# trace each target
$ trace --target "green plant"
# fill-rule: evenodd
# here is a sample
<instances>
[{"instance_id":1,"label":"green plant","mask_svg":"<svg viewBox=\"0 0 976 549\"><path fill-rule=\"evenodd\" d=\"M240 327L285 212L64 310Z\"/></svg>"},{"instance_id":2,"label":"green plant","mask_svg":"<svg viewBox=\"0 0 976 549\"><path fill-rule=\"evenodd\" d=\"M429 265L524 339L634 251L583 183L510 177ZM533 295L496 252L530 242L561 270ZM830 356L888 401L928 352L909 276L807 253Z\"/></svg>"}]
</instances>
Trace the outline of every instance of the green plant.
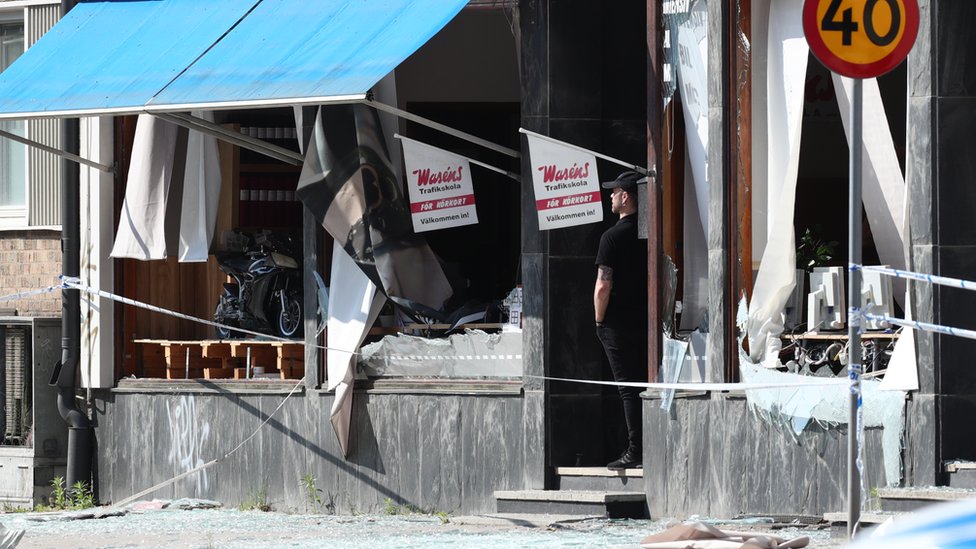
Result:
<instances>
[{"instance_id":1,"label":"green plant","mask_svg":"<svg viewBox=\"0 0 976 549\"><path fill-rule=\"evenodd\" d=\"M447 523L449 514L443 511L435 511L432 507L428 508L421 508L415 505L407 503L401 505L394 503L391 498L386 498L385 503L385 514L390 515L411 515L418 514L438 517L442 523Z\"/></svg>"},{"instance_id":2,"label":"green plant","mask_svg":"<svg viewBox=\"0 0 976 549\"><path fill-rule=\"evenodd\" d=\"M39 511L60 510L77 510L90 508L95 506L96 504L92 489L89 483L82 481L78 481L69 488L65 488L65 481L63 477L57 476L51 480L52 491L48 506L41 505L37 505L35 509Z\"/></svg>"},{"instance_id":3,"label":"green plant","mask_svg":"<svg viewBox=\"0 0 976 549\"><path fill-rule=\"evenodd\" d=\"M801 237L796 252L796 268L802 268L808 272L812 271L814 267L827 265L835 256L838 243L837 241L826 241L822 235L823 229L822 225L816 224L811 228L807 228Z\"/></svg>"},{"instance_id":4,"label":"green plant","mask_svg":"<svg viewBox=\"0 0 976 549\"><path fill-rule=\"evenodd\" d=\"M881 511L881 502L879 493L879 489L876 487L872 487L869 492L868 509L874 511Z\"/></svg>"},{"instance_id":5,"label":"green plant","mask_svg":"<svg viewBox=\"0 0 976 549\"><path fill-rule=\"evenodd\" d=\"M50 506L54 509L65 509L69 504L69 498L66 490L65 489L65 480L62 476L57 476L52 479L51 484L53 489L50 499Z\"/></svg>"},{"instance_id":6,"label":"green plant","mask_svg":"<svg viewBox=\"0 0 976 549\"><path fill-rule=\"evenodd\" d=\"M250 511L255 510L265 512L273 510L267 499L267 489L263 487L256 492L250 493L244 501L240 504L239 509L242 511Z\"/></svg>"},{"instance_id":7,"label":"green plant","mask_svg":"<svg viewBox=\"0 0 976 549\"><path fill-rule=\"evenodd\" d=\"M313 509L318 510L323 506L323 500L320 494L324 492L316 486L316 479L311 474L307 474L302 477L301 482L302 486L304 487L306 499L306 511L307 513L310 503Z\"/></svg>"},{"instance_id":8,"label":"green plant","mask_svg":"<svg viewBox=\"0 0 976 549\"><path fill-rule=\"evenodd\" d=\"M82 481L78 481L71 486L71 509L87 509L95 506L95 499L91 488L88 483Z\"/></svg>"}]
</instances>

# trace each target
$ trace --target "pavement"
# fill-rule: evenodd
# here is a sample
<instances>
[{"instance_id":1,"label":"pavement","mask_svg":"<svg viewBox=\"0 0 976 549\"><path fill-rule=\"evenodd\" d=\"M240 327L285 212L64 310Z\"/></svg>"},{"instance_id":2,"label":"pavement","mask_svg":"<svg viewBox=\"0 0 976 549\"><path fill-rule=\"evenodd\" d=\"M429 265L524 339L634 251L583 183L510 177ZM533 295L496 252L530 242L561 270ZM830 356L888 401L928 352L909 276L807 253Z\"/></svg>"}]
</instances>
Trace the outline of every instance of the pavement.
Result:
<instances>
[{"instance_id":1,"label":"pavement","mask_svg":"<svg viewBox=\"0 0 976 549\"><path fill-rule=\"evenodd\" d=\"M140 502L126 509L100 508L78 512L32 513L7 513L0 516L0 521L7 529L24 529L25 533L18 548L225 548L318 548L325 547L360 548L390 547L424 549L435 547L552 547L637 548L643 537L674 525L675 520L635 520L553 515L494 514L440 517L421 514L348 516L249 511L163 502ZM798 527L774 530L777 535L788 538L804 535L811 536L811 548L841 548L844 541L830 538L830 530ZM732 523L715 523L719 528L740 529L769 527L760 522Z\"/></svg>"}]
</instances>

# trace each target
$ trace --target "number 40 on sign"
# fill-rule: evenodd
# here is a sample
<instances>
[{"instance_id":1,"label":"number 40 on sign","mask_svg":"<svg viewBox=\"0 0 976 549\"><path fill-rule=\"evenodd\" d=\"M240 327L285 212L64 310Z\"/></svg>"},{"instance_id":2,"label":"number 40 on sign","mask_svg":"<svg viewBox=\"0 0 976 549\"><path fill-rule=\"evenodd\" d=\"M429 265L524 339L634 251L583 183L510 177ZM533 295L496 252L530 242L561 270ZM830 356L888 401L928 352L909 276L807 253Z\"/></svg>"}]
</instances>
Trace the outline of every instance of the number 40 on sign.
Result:
<instances>
[{"instance_id":1,"label":"number 40 on sign","mask_svg":"<svg viewBox=\"0 0 976 549\"><path fill-rule=\"evenodd\" d=\"M879 76L896 67L909 53L917 37L919 16L917 0L805 0L803 11L803 23L805 35L812 52L827 68L839 74L854 78L869 78Z\"/></svg>"}]
</instances>

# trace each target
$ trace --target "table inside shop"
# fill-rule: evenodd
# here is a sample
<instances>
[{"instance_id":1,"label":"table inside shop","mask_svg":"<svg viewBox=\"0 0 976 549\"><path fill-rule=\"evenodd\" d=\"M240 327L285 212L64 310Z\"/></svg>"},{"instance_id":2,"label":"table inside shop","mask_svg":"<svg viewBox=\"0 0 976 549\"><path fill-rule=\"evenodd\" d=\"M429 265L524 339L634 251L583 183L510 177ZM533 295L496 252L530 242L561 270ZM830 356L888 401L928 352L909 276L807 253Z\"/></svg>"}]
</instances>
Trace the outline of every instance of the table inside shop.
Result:
<instances>
[{"instance_id":1,"label":"table inside shop","mask_svg":"<svg viewBox=\"0 0 976 549\"><path fill-rule=\"evenodd\" d=\"M899 338L901 332L866 331L861 333L862 346L869 347L871 353L862 356L862 364L864 364L865 377L873 377L883 374L887 366L887 360L881 360L884 358L879 350L886 342L892 344ZM814 345L829 345L834 342L846 344L849 339L849 335L846 330L833 332L827 331L798 334L785 334L780 337L783 341L797 344L804 348Z\"/></svg>"},{"instance_id":2,"label":"table inside shop","mask_svg":"<svg viewBox=\"0 0 976 549\"><path fill-rule=\"evenodd\" d=\"M304 342L245 339L184 341L149 339L135 339L135 343L141 360L143 376L170 379L246 379L250 369L252 377L276 377L282 379L301 379L304 375ZM262 374L255 374L255 367L263 370Z\"/></svg>"}]
</instances>

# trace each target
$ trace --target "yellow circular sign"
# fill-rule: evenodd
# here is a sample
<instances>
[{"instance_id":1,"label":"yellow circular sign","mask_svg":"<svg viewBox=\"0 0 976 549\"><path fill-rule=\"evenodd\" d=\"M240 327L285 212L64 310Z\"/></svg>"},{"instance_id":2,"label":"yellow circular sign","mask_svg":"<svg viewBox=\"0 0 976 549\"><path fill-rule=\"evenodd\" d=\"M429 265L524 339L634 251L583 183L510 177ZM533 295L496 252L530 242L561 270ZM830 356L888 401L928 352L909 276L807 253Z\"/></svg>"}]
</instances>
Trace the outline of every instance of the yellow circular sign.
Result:
<instances>
[{"instance_id":1,"label":"yellow circular sign","mask_svg":"<svg viewBox=\"0 0 976 549\"><path fill-rule=\"evenodd\" d=\"M918 28L918 8L916 0L806 0L803 11L804 31L812 51L828 68L843 75L862 78L877 76L897 66L907 55L915 40Z\"/></svg>"}]
</instances>

